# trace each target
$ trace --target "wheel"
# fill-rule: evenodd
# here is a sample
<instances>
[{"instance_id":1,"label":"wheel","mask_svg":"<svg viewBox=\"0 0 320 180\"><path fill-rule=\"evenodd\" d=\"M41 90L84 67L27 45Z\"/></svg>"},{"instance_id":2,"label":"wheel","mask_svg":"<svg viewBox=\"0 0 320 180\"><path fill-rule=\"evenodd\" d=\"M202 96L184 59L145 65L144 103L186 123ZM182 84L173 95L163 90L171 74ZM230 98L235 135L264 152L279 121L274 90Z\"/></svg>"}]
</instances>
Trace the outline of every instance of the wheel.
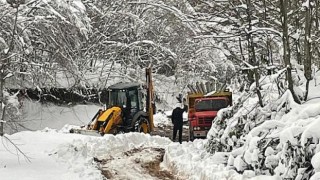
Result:
<instances>
[{"instance_id":1,"label":"wheel","mask_svg":"<svg viewBox=\"0 0 320 180\"><path fill-rule=\"evenodd\" d=\"M134 127L134 131L137 132L149 133L150 131L149 120L148 122L147 118L143 117L141 117L135 122Z\"/></svg>"},{"instance_id":2,"label":"wheel","mask_svg":"<svg viewBox=\"0 0 320 180\"><path fill-rule=\"evenodd\" d=\"M194 139L193 131L189 129L189 141L193 141Z\"/></svg>"},{"instance_id":3,"label":"wheel","mask_svg":"<svg viewBox=\"0 0 320 180\"><path fill-rule=\"evenodd\" d=\"M193 128L190 124L190 120L189 122L189 141L193 141L194 139L193 132Z\"/></svg>"}]
</instances>

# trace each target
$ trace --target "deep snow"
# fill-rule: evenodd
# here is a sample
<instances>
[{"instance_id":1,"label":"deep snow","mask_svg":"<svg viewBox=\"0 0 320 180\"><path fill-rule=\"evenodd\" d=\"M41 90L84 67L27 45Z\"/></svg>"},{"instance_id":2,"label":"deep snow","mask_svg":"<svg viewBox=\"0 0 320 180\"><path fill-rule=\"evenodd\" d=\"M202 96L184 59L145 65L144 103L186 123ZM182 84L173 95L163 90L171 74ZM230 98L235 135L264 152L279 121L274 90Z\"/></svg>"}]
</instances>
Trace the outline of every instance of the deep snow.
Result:
<instances>
[{"instance_id":1,"label":"deep snow","mask_svg":"<svg viewBox=\"0 0 320 180\"><path fill-rule=\"evenodd\" d=\"M206 152L203 146L207 140L196 140L193 142L184 142L181 144L171 141L167 138L158 136L151 136L147 134L134 133L120 134L115 136L111 135L106 135L102 137L88 136L76 134L69 134L68 131L72 126L67 124L59 130L48 128L36 131L25 131L5 136L15 143L28 158L30 162L19 152L15 148L7 139L1 138L2 142L0 146L0 169L1 179L10 180L22 179L26 180L49 179L47 180L66 179L78 179L93 180L104 179L96 163L92 158L104 159L110 157L119 157L125 152L131 149L145 147L165 148L164 162L160 164L163 169L170 171L182 179L239 179L253 176L250 173L241 175L232 170L227 170L223 164L227 158L227 153L219 153L212 155ZM140 167L135 165L133 159L123 159L107 165L109 169L117 170L122 169L118 179L158 179L155 177L151 176ZM160 113L155 115L155 121L157 125L165 124L169 124L170 121L165 114ZM148 161L153 156L146 151L140 153L141 161ZM67 112L65 120L74 121ZM76 111L83 108L82 106L74 107ZM42 123L50 125L51 120ZM53 111L46 111L51 113Z\"/></svg>"},{"instance_id":2,"label":"deep snow","mask_svg":"<svg viewBox=\"0 0 320 180\"><path fill-rule=\"evenodd\" d=\"M99 169L93 158L103 159L110 157L119 157L125 152L133 148L150 147L165 148L164 162L160 166L165 170L171 171L181 179L197 179L217 176L218 180L222 177L242 177L233 171L223 170L224 166L218 163L226 161L223 154L210 155L203 148L205 140L197 140L193 142L184 142L181 144L173 142L168 138L146 134L133 133L121 134L115 136L111 135L106 135L102 137L88 136L67 133L73 125L63 125L60 129L46 128L35 131L25 131L6 136L20 148L27 158L17 151L15 147L5 138L1 137L0 154L0 172L2 179L8 180L23 179L29 180L44 179L90 179L95 180L103 178ZM27 102L23 105L30 111L26 115L36 123L41 119L42 123L40 127L58 127L65 123L83 124L90 113L94 114L97 107L81 106L70 107L42 106L36 103ZM151 176L142 169L138 167L129 159L116 161L107 166L111 169L125 169L125 171L118 172L120 179L156 179L156 177ZM167 116L172 112L168 112L155 114L155 126L167 125L171 123ZM147 161L153 156L146 151L140 154L141 161ZM82 113L81 116L76 116L74 112ZM40 119L32 118L32 114ZM30 126L34 123L29 119ZM37 116L41 113L41 117Z\"/></svg>"},{"instance_id":3,"label":"deep snow","mask_svg":"<svg viewBox=\"0 0 320 180\"><path fill-rule=\"evenodd\" d=\"M287 114L280 111L272 115L272 119L266 121L252 129L246 138L245 145L230 152L217 152L213 154L209 154L204 147L208 140L196 140L192 142L175 143L164 137L135 133L120 134L115 136L109 134L102 137L94 137L68 133L68 129L74 125L82 125L87 123L100 107L88 105L69 107L58 107L51 105L46 106L25 101L25 124L37 131L25 131L1 137L0 154L0 171L1 179L9 180L22 179L77 179L104 179L93 158L119 158L124 153L133 149L146 147L163 148L165 152L161 165L163 169L170 171L181 179L193 179L198 180L211 179L282 179L278 176L256 175L254 171L245 170L241 175L236 170L243 170L247 162L257 162L257 141L262 138L258 135L267 132L272 129L272 133L267 137L280 137L279 148L287 141L294 145L299 143L303 147L308 138L312 137L315 142L314 154L311 161L314 172L311 179L319 179L320 167L320 147L318 141L320 137L319 129L320 123L320 99L318 95L320 86L312 84L310 88L310 100L300 105L294 103L288 94L284 94L277 102L281 104L284 99L291 109ZM108 168L114 171L121 168L125 171L118 172L118 179L158 179L149 174L142 168L134 163L137 158L142 162L147 162L157 154L144 150L134 156L108 164ZM265 152L267 166L278 164L279 154L274 153L280 149L267 148ZM167 116L172 112L168 110L163 113L159 112L154 117L156 126L167 125L171 123ZM258 99L248 98L245 102L242 113L246 113L253 108ZM6 138L14 142L28 158L27 160ZM274 170L278 173L284 172L285 168L279 166ZM301 138L298 143L296 135L301 134ZM242 114L234 114L239 117ZM268 87L267 83L262 86ZM230 124L234 123L231 118Z\"/></svg>"}]
</instances>

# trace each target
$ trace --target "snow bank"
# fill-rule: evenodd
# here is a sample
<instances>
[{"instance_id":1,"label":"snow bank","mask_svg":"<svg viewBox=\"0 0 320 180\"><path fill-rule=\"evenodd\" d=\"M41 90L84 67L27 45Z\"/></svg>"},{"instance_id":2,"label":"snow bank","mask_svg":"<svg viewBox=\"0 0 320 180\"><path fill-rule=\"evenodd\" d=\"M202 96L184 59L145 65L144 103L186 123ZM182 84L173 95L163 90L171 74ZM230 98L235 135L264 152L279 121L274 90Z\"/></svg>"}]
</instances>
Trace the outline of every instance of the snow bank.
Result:
<instances>
[{"instance_id":1,"label":"snow bank","mask_svg":"<svg viewBox=\"0 0 320 180\"><path fill-rule=\"evenodd\" d=\"M217 153L213 155L207 152L204 148L205 140L196 139L195 141L191 142L184 142L181 144L177 143L173 143L169 144L166 148L166 152L164 157L163 166L172 170L177 174L188 179L212 179L210 180L217 179L217 180L224 179L234 179L242 176L232 170L226 170L224 164L226 164L228 157L228 153Z\"/></svg>"},{"instance_id":2,"label":"snow bank","mask_svg":"<svg viewBox=\"0 0 320 180\"><path fill-rule=\"evenodd\" d=\"M172 125L171 119L169 118L169 114L171 115L170 113L166 113L169 111L167 111L163 113L161 112L159 112L154 115L154 124L157 128L159 126Z\"/></svg>"},{"instance_id":3,"label":"snow bank","mask_svg":"<svg viewBox=\"0 0 320 180\"><path fill-rule=\"evenodd\" d=\"M47 127L54 129L60 129L67 124L80 125L86 125L92 118L97 112L99 108L103 108L96 105L87 105L65 106L58 106L51 104L43 104L39 102L25 100L23 103L22 113L22 117L23 121L21 122L24 127L19 130L41 130Z\"/></svg>"},{"instance_id":4,"label":"snow bank","mask_svg":"<svg viewBox=\"0 0 320 180\"><path fill-rule=\"evenodd\" d=\"M312 180L318 178L320 155L318 154L320 150L320 134L319 130L320 124L320 100L315 92L319 92L320 86L310 86L310 95L308 98L313 100L302 104L297 104L293 99L291 92L276 86L276 83L284 83L278 74L260 78L261 90L264 106L260 107L258 103L256 93L252 92L244 92L235 102L233 108L225 109L219 113L208 135L208 142L206 146L209 152L215 153L222 152L229 152L227 166L244 174L246 172L251 176L264 175L263 178L289 178L294 179L304 176L311 178L312 173L317 172L312 176ZM295 87L300 90L298 96L303 96L303 91L300 92L304 85L302 81L295 77L295 85L303 85L300 87ZM250 90L254 91L255 87L253 85ZM281 90L284 94L278 94ZM313 169L310 166L310 158ZM273 81L278 78L277 82Z\"/></svg>"},{"instance_id":5,"label":"snow bank","mask_svg":"<svg viewBox=\"0 0 320 180\"><path fill-rule=\"evenodd\" d=\"M95 157L103 159L111 154L122 153L130 149L138 147L146 147L150 146L155 147L164 147L172 142L167 138L139 133L135 133L121 134L116 136L110 135L106 135L103 137L94 137L75 134L68 134L59 132L59 131L47 128L46 130L34 132L21 132L8 136L12 141L16 143L23 152L28 156L31 161L30 163L24 160L22 155L18 153L15 149L6 139L2 138L2 143L0 145L0 155L1 159L0 164L0 173L6 180L27 179L43 179L50 180L63 179L96 180L103 179L101 173L93 159Z\"/></svg>"},{"instance_id":6,"label":"snow bank","mask_svg":"<svg viewBox=\"0 0 320 180\"><path fill-rule=\"evenodd\" d=\"M106 134L105 136L101 137L92 137L90 136L83 138L76 139L71 142L64 144L58 146L55 151L56 157L59 161L69 165L69 169L75 173L79 173L81 177L85 177L89 178L92 174L90 168L95 168L93 161L93 157L100 159L108 159L111 155L114 156L125 152L132 149L142 147L162 147L172 142L169 139L157 136L150 136L149 134L135 133L128 133L126 134L120 134L115 136ZM127 168L129 169L128 165L124 164L122 168ZM145 158L148 158L147 154Z\"/></svg>"},{"instance_id":7,"label":"snow bank","mask_svg":"<svg viewBox=\"0 0 320 180\"><path fill-rule=\"evenodd\" d=\"M60 134L56 132L52 132L48 133L44 132L30 132L26 131L7 136L9 139L13 141L30 160L31 162L27 161L23 156L23 155L17 152L15 147L7 140L1 136L2 143L0 145L0 173L3 178L4 176L6 180L27 179L44 179L48 180L65 179L81 179L78 174L70 170L67 164L57 162L53 155L52 150L60 144L63 143L70 142L77 136L70 135ZM99 173L94 169L90 171L94 173L91 179L99 179Z\"/></svg>"}]
</instances>

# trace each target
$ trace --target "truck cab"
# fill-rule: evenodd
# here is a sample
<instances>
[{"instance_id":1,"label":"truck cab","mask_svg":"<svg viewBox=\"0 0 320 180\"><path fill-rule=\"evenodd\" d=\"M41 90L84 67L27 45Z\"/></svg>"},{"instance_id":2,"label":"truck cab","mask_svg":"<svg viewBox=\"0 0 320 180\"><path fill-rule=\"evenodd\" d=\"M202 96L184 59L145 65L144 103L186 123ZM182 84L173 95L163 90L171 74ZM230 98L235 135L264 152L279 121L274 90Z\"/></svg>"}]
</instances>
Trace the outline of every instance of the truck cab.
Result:
<instances>
[{"instance_id":1,"label":"truck cab","mask_svg":"<svg viewBox=\"0 0 320 180\"><path fill-rule=\"evenodd\" d=\"M189 94L188 97L189 111L188 109L189 131L189 140L193 140L196 138L206 138L207 134L211 127L212 123L212 122L217 115L218 111L223 108L225 108L232 104L232 93L228 91L224 91L220 92L216 92L215 94L209 96L205 96L201 94Z\"/></svg>"}]
</instances>

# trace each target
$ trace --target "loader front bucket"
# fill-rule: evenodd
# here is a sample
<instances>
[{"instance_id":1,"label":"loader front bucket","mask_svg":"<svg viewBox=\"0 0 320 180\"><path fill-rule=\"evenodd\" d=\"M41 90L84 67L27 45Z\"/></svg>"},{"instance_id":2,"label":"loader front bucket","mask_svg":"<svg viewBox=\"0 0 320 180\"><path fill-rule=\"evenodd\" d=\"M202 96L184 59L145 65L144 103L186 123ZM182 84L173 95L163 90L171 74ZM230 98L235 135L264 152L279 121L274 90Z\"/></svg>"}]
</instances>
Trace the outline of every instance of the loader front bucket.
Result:
<instances>
[{"instance_id":1,"label":"loader front bucket","mask_svg":"<svg viewBox=\"0 0 320 180\"><path fill-rule=\"evenodd\" d=\"M99 133L99 131L94 130L80 129L76 129L74 128L69 131L70 133L79 134L93 136L103 136L103 134Z\"/></svg>"}]
</instances>

